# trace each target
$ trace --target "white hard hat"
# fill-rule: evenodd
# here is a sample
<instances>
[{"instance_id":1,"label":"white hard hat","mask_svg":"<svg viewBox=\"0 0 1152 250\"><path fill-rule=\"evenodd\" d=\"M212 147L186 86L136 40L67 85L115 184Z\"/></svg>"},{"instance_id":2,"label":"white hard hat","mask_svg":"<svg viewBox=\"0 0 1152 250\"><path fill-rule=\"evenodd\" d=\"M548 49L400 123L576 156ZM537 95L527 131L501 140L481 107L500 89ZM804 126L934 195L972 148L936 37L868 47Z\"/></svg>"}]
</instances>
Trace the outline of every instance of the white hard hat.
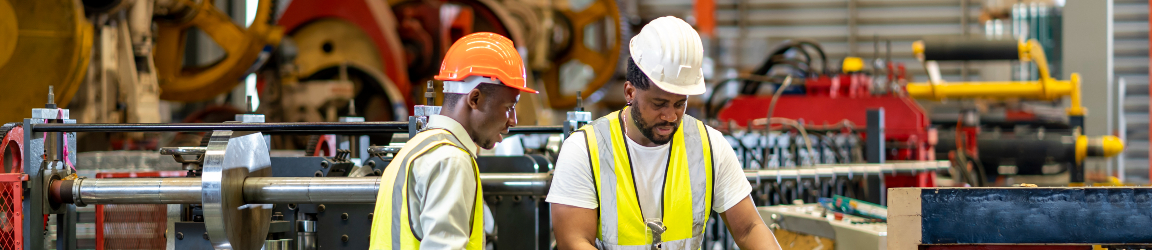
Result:
<instances>
[{"instance_id":1,"label":"white hard hat","mask_svg":"<svg viewBox=\"0 0 1152 250\"><path fill-rule=\"evenodd\" d=\"M678 18L670 16L666 16L655 19L643 27L639 34L632 38L630 42L630 54L635 63L640 69L655 85L664 90L672 93L684 95L698 95L706 92L703 75L702 64L704 57L702 43L698 33L686 22Z\"/></svg>"}]
</instances>

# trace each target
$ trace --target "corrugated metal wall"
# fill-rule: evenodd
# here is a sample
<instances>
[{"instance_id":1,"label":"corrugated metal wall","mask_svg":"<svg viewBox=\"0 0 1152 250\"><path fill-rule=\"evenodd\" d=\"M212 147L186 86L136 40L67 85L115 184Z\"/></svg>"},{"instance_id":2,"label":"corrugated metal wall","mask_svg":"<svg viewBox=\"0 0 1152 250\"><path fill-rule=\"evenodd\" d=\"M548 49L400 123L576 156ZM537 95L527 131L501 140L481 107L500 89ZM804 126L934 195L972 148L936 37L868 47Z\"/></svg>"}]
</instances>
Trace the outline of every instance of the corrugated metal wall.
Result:
<instances>
[{"instance_id":1,"label":"corrugated metal wall","mask_svg":"<svg viewBox=\"0 0 1152 250\"><path fill-rule=\"evenodd\" d=\"M830 60L837 66L844 56L854 55L869 60L873 57L873 38L879 36L882 56L885 39L892 40L892 60L907 64L909 73L914 74L915 81L927 79L923 69L911 55L911 43L926 36L950 35L959 36L967 34L983 35L979 21L981 0L716 0L718 49L716 64L719 69L734 68L746 72L758 66L774 46L784 40L796 38L814 39L822 44ZM693 0L640 0L639 14L645 20L668 15L689 18L693 10ZM963 67L961 63L942 63L942 72L947 80L955 81L963 79ZM970 66L968 74L973 75L978 72Z\"/></svg>"},{"instance_id":2,"label":"corrugated metal wall","mask_svg":"<svg viewBox=\"0 0 1152 250\"><path fill-rule=\"evenodd\" d=\"M1149 64L1148 15L1149 8L1147 0L1114 0L1113 4L1114 60L1114 74L1117 79L1123 79L1126 85L1123 89L1125 93L1123 101L1123 122L1126 126L1127 142L1124 163L1126 167L1127 179L1147 183L1149 171L1148 151L1149 147L1149 115L1148 111L1149 103L1149 85L1148 70Z\"/></svg>"}]
</instances>

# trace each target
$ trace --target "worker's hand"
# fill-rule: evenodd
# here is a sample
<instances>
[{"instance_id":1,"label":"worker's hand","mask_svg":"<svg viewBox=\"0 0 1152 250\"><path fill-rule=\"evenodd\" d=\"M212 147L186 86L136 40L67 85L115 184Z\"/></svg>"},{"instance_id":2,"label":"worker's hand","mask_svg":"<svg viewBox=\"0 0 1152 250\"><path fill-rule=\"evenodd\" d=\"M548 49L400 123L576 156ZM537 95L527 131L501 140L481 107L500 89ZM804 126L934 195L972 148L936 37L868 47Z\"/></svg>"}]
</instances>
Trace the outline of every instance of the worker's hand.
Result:
<instances>
[{"instance_id":1,"label":"worker's hand","mask_svg":"<svg viewBox=\"0 0 1152 250\"><path fill-rule=\"evenodd\" d=\"M742 249L760 250L763 249L781 249L775 237L765 224L755 207L750 197L747 197L720 215L724 221L736 244Z\"/></svg>"},{"instance_id":2,"label":"worker's hand","mask_svg":"<svg viewBox=\"0 0 1152 250\"><path fill-rule=\"evenodd\" d=\"M596 250L595 243L597 235L598 218L596 209L589 209L561 204L553 203L551 205L552 222L558 249L567 250L572 249L585 250L583 249Z\"/></svg>"}]
</instances>

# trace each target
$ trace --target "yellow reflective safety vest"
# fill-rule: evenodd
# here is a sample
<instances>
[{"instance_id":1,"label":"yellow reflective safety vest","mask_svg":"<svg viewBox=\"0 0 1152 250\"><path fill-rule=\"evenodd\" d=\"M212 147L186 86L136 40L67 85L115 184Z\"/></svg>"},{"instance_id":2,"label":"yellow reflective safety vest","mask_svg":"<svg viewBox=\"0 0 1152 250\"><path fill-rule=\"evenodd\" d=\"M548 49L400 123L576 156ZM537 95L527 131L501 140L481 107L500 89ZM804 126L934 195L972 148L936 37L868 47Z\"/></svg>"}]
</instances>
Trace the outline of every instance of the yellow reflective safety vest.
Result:
<instances>
[{"instance_id":1,"label":"yellow reflective safety vest","mask_svg":"<svg viewBox=\"0 0 1152 250\"><path fill-rule=\"evenodd\" d=\"M597 247L601 249L650 249L653 242L653 232L647 225L640 206L632 172L631 161L640 159L630 159L623 129L624 124L617 111L596 120L581 128L588 144L590 160L599 202L599 215ZM713 192L713 169L711 145L705 125L695 118L685 115L670 143L670 155L650 157L669 157L665 176L662 201L662 222L666 230L660 236L664 249L699 249L704 239L704 229L710 214Z\"/></svg>"},{"instance_id":2,"label":"yellow reflective safety vest","mask_svg":"<svg viewBox=\"0 0 1152 250\"><path fill-rule=\"evenodd\" d=\"M380 187L378 192L371 229L370 249L419 249L421 239L416 237L412 229L409 214L408 202L409 196L407 191L412 170L412 163L416 158L442 146L456 147L467 151L452 133L444 129L430 129L418 133L400 150L384 170L379 183ZM469 201L425 201L429 202L471 202L473 209L470 235L466 249L483 250L484 242L483 219L483 196L477 163L473 159L472 166L476 179L476 191L475 200Z\"/></svg>"}]
</instances>

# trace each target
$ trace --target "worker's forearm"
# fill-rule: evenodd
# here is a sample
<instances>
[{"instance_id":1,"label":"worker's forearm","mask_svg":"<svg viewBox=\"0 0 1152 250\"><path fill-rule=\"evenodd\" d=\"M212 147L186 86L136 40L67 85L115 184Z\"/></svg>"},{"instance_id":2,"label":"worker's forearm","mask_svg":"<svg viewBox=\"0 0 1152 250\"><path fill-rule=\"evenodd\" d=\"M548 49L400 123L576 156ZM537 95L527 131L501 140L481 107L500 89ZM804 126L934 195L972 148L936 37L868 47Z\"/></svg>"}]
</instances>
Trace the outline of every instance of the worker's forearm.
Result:
<instances>
[{"instance_id":1,"label":"worker's forearm","mask_svg":"<svg viewBox=\"0 0 1152 250\"><path fill-rule=\"evenodd\" d=\"M747 229L746 233L742 235L738 235L734 236L734 240L740 249L765 250L774 250L781 249L772 232L762 223L750 223L751 228Z\"/></svg>"}]
</instances>

